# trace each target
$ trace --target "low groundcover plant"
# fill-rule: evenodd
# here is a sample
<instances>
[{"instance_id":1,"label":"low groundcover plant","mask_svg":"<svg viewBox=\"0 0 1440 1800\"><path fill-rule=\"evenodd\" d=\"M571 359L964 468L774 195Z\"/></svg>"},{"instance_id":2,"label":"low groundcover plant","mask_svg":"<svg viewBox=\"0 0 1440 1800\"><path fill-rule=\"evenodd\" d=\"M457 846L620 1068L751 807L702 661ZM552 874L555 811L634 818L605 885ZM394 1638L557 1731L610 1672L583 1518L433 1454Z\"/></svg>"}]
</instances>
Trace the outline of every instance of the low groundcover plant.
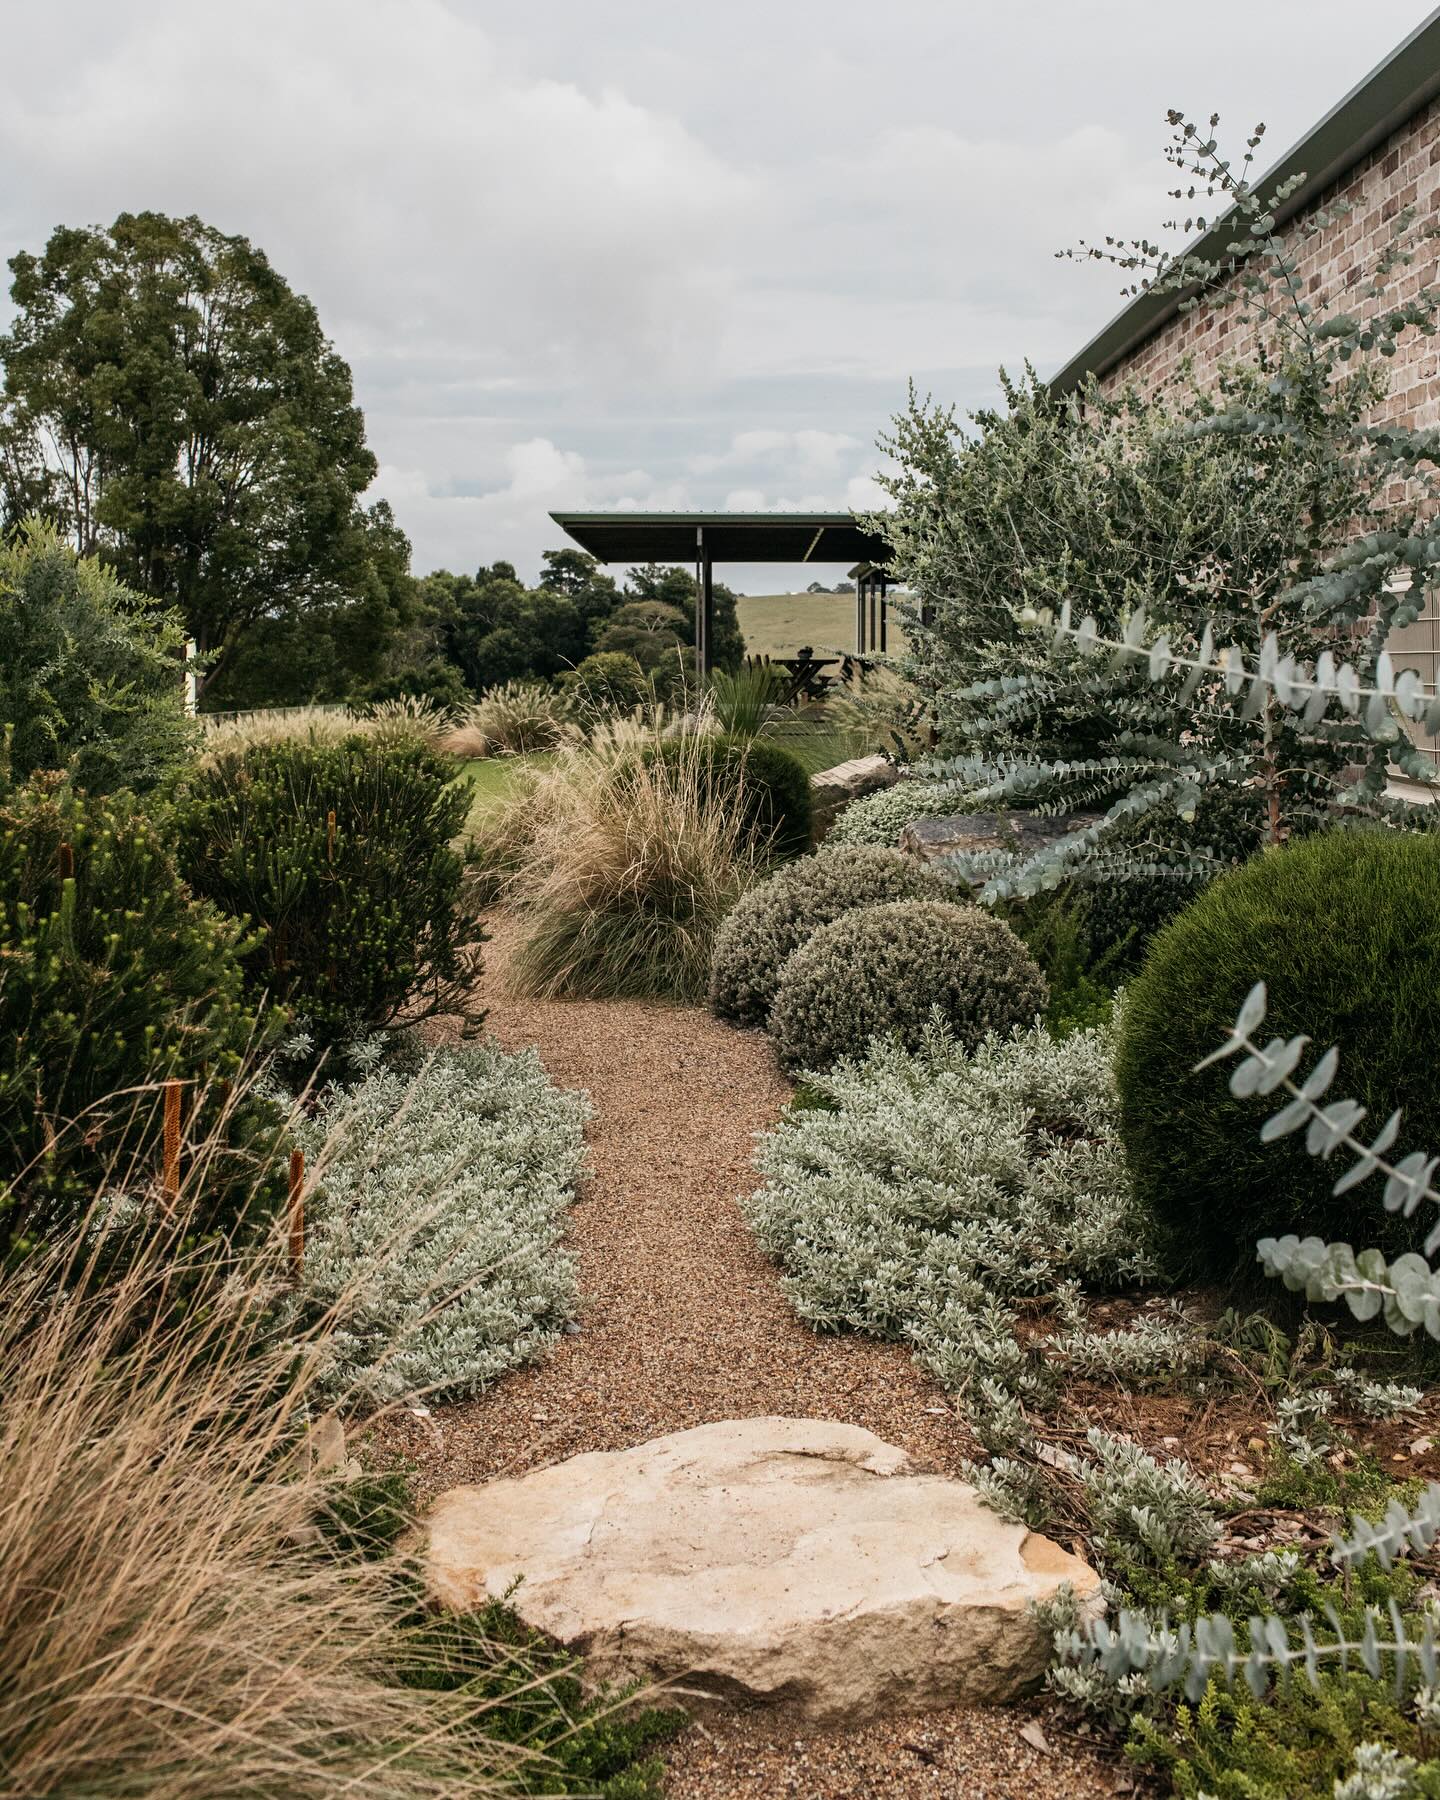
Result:
<instances>
[{"instance_id":1,"label":"low groundcover plant","mask_svg":"<svg viewBox=\"0 0 1440 1800\"><path fill-rule=\"evenodd\" d=\"M354 1086L325 1094L313 1112L296 1120L296 1137L315 1168L317 1189L309 1210L302 1293L311 1308L340 1315L327 1339L331 1360L324 1382L384 1399L424 1395L454 1399L474 1394L507 1369L540 1355L576 1310L577 1287L573 1256L561 1247L565 1215L582 1171L586 1097L555 1088L532 1051L509 1056L489 1042L433 1052L412 1075L379 1069ZM383 1264L384 1280L367 1280L366 1270Z\"/></svg>"}]
</instances>

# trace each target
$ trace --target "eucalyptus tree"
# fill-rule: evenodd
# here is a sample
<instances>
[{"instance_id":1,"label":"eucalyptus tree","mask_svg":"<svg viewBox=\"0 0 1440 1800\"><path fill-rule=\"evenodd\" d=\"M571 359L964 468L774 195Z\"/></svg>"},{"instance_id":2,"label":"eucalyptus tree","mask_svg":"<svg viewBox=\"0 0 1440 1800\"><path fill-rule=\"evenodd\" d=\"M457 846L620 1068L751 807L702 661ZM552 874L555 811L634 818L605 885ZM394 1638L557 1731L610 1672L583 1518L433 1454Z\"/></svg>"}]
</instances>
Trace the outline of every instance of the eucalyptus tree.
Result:
<instances>
[{"instance_id":1,"label":"eucalyptus tree","mask_svg":"<svg viewBox=\"0 0 1440 1800\"><path fill-rule=\"evenodd\" d=\"M0 421L0 482L8 518L42 511L61 527L84 557L99 553L130 588L178 609L214 676L253 627L292 626L310 614L346 614L346 637L368 655L400 605L408 547L386 508L361 501L377 470L347 365L324 335L314 305L293 290L258 248L197 219L122 213L108 229L60 227L39 255L23 251L10 260L15 318L0 343L5 375Z\"/></svg>"},{"instance_id":2,"label":"eucalyptus tree","mask_svg":"<svg viewBox=\"0 0 1440 1800\"><path fill-rule=\"evenodd\" d=\"M1204 259L1138 239L1079 250L1120 266L1134 290L1178 294L1181 306L1235 309L1234 350L1206 389L1181 379L1160 399L1088 389L1061 400L1033 380L1007 385L1005 410L976 416L966 437L950 415L913 399L895 434L894 515L879 515L894 547L897 570L925 602L930 624L917 623L909 670L934 702L948 758L938 768L977 804L1097 805L1104 819L1021 860L998 853L975 861L989 899L1142 866L1202 878L1218 857L1196 834L1219 801L1245 815L1244 842L1277 841L1341 811L1384 812L1390 766L1427 780L1431 769L1397 721L1378 732L1342 708L1287 704L1288 693L1239 673L1268 665L1333 671L1342 645L1362 690L1395 684L1384 649L1393 631L1417 618L1440 561L1436 483L1440 435L1384 422L1391 361L1406 334L1435 335L1440 289L1401 281L1434 229L1402 210L1387 244L1355 283L1299 280L1307 245L1344 215L1340 200L1280 224L1282 206L1302 177L1264 194L1249 179L1259 130L1236 163L1223 158L1213 130L1171 113L1169 157L1182 179L1172 198L1220 207L1223 253ZM1088 630L1031 631L1047 615L1087 620ZM1194 216L1166 223L1187 232L1207 223Z\"/></svg>"}]
</instances>

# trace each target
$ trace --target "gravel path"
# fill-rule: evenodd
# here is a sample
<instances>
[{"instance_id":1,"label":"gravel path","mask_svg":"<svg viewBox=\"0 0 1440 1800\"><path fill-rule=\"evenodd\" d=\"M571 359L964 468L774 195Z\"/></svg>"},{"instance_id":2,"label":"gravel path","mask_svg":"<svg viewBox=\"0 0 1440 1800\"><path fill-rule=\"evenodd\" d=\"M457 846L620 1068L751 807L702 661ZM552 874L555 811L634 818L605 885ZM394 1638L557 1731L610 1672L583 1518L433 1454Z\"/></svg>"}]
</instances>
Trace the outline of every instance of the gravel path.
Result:
<instances>
[{"instance_id":1,"label":"gravel path","mask_svg":"<svg viewBox=\"0 0 1440 1800\"><path fill-rule=\"evenodd\" d=\"M864 1425L932 1468L955 1473L970 1448L940 1389L918 1370L904 1349L854 1337L818 1337L794 1319L773 1269L756 1248L735 1200L753 1185L753 1133L773 1123L789 1093L762 1035L735 1031L696 1009L637 1002L537 1002L500 995L506 936L503 921L488 952L489 1027L505 1048L537 1047L553 1080L589 1091L597 1112L589 1135L593 1174L574 1210L571 1241L581 1258L583 1326L540 1364L508 1376L481 1399L438 1411L427 1433L410 1424L403 1433L429 1491L547 1464L581 1452L625 1448L669 1432L720 1419L772 1414L826 1418ZM669 1793L679 1800L723 1800L742 1795L866 1796L1087 1797L1130 1791L1129 1780L1088 1750L1037 1752L1018 1735L1033 1714L968 1709L844 1733L803 1736L792 1726L777 1733L760 1713L738 1714L685 1733L669 1754Z\"/></svg>"}]
</instances>

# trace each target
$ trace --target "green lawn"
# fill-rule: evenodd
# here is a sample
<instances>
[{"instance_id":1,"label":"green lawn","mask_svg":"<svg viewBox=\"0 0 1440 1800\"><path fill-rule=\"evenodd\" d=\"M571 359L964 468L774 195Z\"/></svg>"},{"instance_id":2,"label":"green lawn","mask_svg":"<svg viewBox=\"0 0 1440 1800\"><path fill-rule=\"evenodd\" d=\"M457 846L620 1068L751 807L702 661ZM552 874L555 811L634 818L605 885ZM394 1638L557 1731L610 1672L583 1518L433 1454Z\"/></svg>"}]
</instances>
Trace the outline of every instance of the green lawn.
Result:
<instances>
[{"instance_id":1,"label":"green lawn","mask_svg":"<svg viewBox=\"0 0 1440 1800\"><path fill-rule=\"evenodd\" d=\"M864 752L868 747L857 734L826 727L823 723L798 722L792 726L784 726L774 734L775 740L792 752L811 775ZM472 823L505 800L522 768L543 766L555 760L552 752L468 760L461 766L460 777L470 780L474 797L470 815Z\"/></svg>"},{"instance_id":2,"label":"green lawn","mask_svg":"<svg viewBox=\"0 0 1440 1800\"><path fill-rule=\"evenodd\" d=\"M753 654L786 655L807 644L818 650L831 649L853 651L855 643L855 595L792 593L763 596L750 595L737 597L737 613L747 650ZM891 603L887 633L887 651L893 652L902 647L897 608Z\"/></svg>"},{"instance_id":3,"label":"green lawn","mask_svg":"<svg viewBox=\"0 0 1440 1800\"><path fill-rule=\"evenodd\" d=\"M460 773L471 781L474 797L472 816L504 801L519 771L525 767L541 767L553 760L553 752L538 752L527 755L518 755L467 760Z\"/></svg>"},{"instance_id":4,"label":"green lawn","mask_svg":"<svg viewBox=\"0 0 1440 1800\"><path fill-rule=\"evenodd\" d=\"M774 740L793 753L811 775L862 754L872 747L863 741L860 733L831 729L822 725L782 728L773 734Z\"/></svg>"}]
</instances>

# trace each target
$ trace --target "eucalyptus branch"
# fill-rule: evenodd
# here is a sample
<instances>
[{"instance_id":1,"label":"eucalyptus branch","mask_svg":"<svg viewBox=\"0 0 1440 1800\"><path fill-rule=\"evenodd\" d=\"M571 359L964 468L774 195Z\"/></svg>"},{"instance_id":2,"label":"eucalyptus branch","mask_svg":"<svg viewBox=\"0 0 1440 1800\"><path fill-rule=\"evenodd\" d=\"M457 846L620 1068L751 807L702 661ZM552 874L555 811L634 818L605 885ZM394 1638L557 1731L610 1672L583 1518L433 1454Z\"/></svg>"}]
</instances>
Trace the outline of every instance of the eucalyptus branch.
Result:
<instances>
[{"instance_id":1,"label":"eucalyptus branch","mask_svg":"<svg viewBox=\"0 0 1440 1800\"><path fill-rule=\"evenodd\" d=\"M1395 716L1397 712L1429 733L1440 731L1440 692L1427 686L1416 670L1395 671L1390 654L1382 649L1375 659L1373 685L1362 681L1350 661L1338 663L1328 647L1311 663L1282 650L1278 632L1268 631L1247 664L1245 649L1233 642L1216 649L1216 624L1207 620L1195 655L1177 649L1165 629L1152 636L1149 618L1142 607L1129 613L1121 638L1105 637L1091 615L1074 625L1068 601L1058 617L1030 613L1027 623L1053 626L1055 643L1072 645L1080 655L1110 655L1118 665L1143 667L1154 684L1182 670L1187 673L1181 700L1188 700L1204 681L1222 683L1226 692L1256 714L1270 695L1302 726L1316 727L1333 707L1360 724L1366 735L1378 744L1398 745L1403 736ZM1416 771L1424 779L1436 779L1426 764Z\"/></svg>"},{"instance_id":2,"label":"eucalyptus branch","mask_svg":"<svg viewBox=\"0 0 1440 1800\"><path fill-rule=\"evenodd\" d=\"M1267 1009L1266 984L1260 980L1251 988L1225 1043L1197 1066L1197 1071L1238 1053L1244 1058L1229 1076L1230 1091L1238 1098L1283 1092L1289 1100L1261 1126L1260 1139L1267 1144L1306 1126L1306 1149L1325 1160L1341 1148L1356 1158L1351 1167L1334 1182L1333 1193L1341 1195L1376 1173L1385 1176L1384 1206L1411 1217L1424 1199L1440 1209L1440 1193L1432 1183L1440 1158L1418 1149L1394 1164L1385 1156L1398 1135L1402 1114L1397 1108L1367 1145L1354 1134L1368 1111L1353 1098L1321 1104L1339 1069L1339 1050L1331 1046L1299 1084L1293 1079L1311 1039L1304 1035L1273 1039L1263 1047L1252 1036L1264 1022ZM1426 1239L1427 1256L1440 1249L1440 1227L1438 1223Z\"/></svg>"},{"instance_id":3,"label":"eucalyptus branch","mask_svg":"<svg viewBox=\"0 0 1440 1800\"><path fill-rule=\"evenodd\" d=\"M1229 1684L1242 1675L1254 1696L1263 1697L1275 1675L1286 1681L1299 1670L1317 1690L1322 1665L1336 1663L1345 1672L1354 1662L1378 1680L1390 1658L1397 1695L1403 1693L1407 1666L1413 1661L1426 1685L1433 1685L1440 1670L1440 1650L1435 1623L1427 1617L1418 1633L1408 1628L1394 1600L1385 1613L1373 1606L1365 1609L1363 1630L1358 1638L1349 1637L1333 1605L1323 1611L1333 1638L1318 1640L1311 1616L1303 1613L1293 1624L1299 1642L1291 1644L1291 1625L1274 1613L1251 1617L1248 1626L1248 1645L1238 1642L1234 1625L1225 1614L1212 1614L1172 1628L1163 1619L1158 1626L1145 1613L1122 1609L1113 1626L1103 1618L1059 1636L1056 1646L1065 1660L1080 1667L1097 1666L1115 1681L1141 1682L1151 1693L1181 1687L1192 1703L1200 1700L1213 1677ZM1440 1487L1428 1491L1440 1504Z\"/></svg>"}]
</instances>

